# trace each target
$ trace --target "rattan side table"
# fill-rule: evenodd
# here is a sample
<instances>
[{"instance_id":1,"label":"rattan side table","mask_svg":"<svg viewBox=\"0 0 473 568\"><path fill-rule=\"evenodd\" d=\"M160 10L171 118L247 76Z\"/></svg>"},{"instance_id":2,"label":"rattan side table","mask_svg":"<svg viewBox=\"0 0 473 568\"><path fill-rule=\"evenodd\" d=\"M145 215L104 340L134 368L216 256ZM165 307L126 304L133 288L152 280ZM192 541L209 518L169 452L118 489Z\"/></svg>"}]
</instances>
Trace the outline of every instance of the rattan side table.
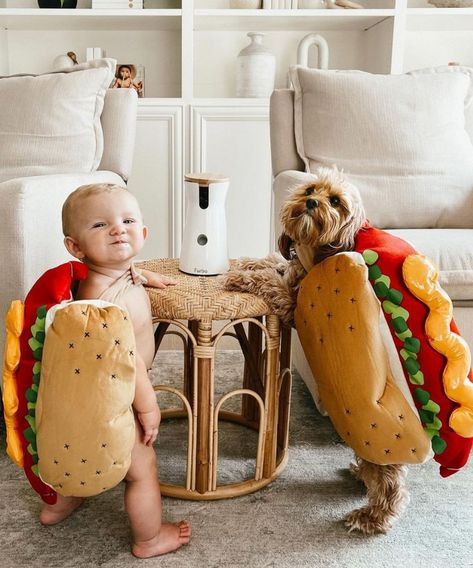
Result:
<instances>
[{"instance_id":1,"label":"rattan side table","mask_svg":"<svg viewBox=\"0 0 473 568\"><path fill-rule=\"evenodd\" d=\"M177 417L188 418L188 442L186 480L185 486L168 484L161 479L161 490L164 495L195 500L208 500L234 497L252 492L266 485L278 476L287 461L288 431L291 386L290 343L291 330L280 325L278 317L271 313L266 303L255 295L225 291L218 277L192 276L179 272L177 259L143 261L139 266L175 278L179 284L162 290L148 288L154 322L158 324L155 334L156 353L169 326L176 326L185 338L183 390L168 386L156 386L154 390L174 393L180 400L182 407L164 410L162 418ZM217 485L219 419L231 421L256 430L258 434L254 478L226 485ZM231 335L237 338L245 360L241 388L227 393L218 400L214 400L214 356L218 344L223 335ZM242 394L241 413L221 410L223 403L231 397ZM217 333L213 334L212 323L221 320L231 320Z\"/></svg>"}]
</instances>

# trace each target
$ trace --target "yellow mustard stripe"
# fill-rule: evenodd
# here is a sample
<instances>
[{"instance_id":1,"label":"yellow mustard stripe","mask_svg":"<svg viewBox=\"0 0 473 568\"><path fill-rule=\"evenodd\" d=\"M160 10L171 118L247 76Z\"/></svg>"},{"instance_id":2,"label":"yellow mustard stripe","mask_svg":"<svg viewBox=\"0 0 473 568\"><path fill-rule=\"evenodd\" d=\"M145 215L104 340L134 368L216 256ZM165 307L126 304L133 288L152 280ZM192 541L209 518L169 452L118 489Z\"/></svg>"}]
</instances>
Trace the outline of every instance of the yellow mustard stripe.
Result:
<instances>
[{"instance_id":1,"label":"yellow mustard stripe","mask_svg":"<svg viewBox=\"0 0 473 568\"><path fill-rule=\"evenodd\" d=\"M467 343L458 335L452 332L450 328L453 312L452 301L438 283L439 275L438 271L428 258L422 255L409 255L403 263L403 274L404 280L410 291L419 299L429 307L430 312L426 320L425 328L429 342L434 349L446 357L447 361L443 374L443 384L446 395L453 401L461 405L450 416L449 425L456 433L463 437L473 437L473 383L468 376L471 365L471 355Z\"/></svg>"},{"instance_id":2,"label":"yellow mustard stripe","mask_svg":"<svg viewBox=\"0 0 473 568\"><path fill-rule=\"evenodd\" d=\"M24 320L24 306L21 301L17 300L12 302L10 307L6 316L6 341L4 358L3 377L3 398L4 412L6 427L6 435L7 453L13 462L20 467L24 466L20 434L17 425L17 420L15 416L18 409L18 395L16 379L16 372L20 359L20 336L23 328Z\"/></svg>"}]
</instances>

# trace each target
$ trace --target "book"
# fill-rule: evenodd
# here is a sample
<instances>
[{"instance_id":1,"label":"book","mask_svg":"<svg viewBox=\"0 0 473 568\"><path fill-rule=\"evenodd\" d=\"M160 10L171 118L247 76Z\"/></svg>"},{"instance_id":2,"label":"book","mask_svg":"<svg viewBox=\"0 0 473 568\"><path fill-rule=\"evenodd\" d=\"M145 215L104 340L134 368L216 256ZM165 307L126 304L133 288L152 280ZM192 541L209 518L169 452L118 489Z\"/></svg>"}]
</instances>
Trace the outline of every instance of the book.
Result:
<instances>
[{"instance_id":1,"label":"book","mask_svg":"<svg viewBox=\"0 0 473 568\"><path fill-rule=\"evenodd\" d=\"M89 61L106 57L105 51L103 48L97 47L87 47L86 50L86 61Z\"/></svg>"}]
</instances>

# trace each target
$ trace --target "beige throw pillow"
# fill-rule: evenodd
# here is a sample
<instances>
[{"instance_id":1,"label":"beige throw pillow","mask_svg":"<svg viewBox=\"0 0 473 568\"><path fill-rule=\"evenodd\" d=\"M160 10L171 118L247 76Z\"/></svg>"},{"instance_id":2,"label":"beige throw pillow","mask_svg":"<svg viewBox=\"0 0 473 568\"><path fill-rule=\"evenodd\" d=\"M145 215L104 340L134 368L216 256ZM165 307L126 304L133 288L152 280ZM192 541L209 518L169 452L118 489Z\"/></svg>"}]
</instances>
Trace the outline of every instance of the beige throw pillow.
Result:
<instances>
[{"instance_id":1,"label":"beige throw pillow","mask_svg":"<svg viewBox=\"0 0 473 568\"><path fill-rule=\"evenodd\" d=\"M19 177L66 173L85 173L95 171L100 163L103 151L103 137L100 117L103 107L105 93L113 78L116 62L111 59L100 59L60 71L36 76L23 75L0 78L0 182Z\"/></svg>"},{"instance_id":2,"label":"beige throw pillow","mask_svg":"<svg viewBox=\"0 0 473 568\"><path fill-rule=\"evenodd\" d=\"M374 225L384 228L473 227L473 147L465 127L465 110L472 100L472 69L463 67L444 67L415 71L401 75L378 75L357 71L330 71L293 67L290 72L295 91L295 133L298 152L305 163L307 171L313 172L317 167L336 164L360 190L369 219Z\"/></svg>"}]
</instances>

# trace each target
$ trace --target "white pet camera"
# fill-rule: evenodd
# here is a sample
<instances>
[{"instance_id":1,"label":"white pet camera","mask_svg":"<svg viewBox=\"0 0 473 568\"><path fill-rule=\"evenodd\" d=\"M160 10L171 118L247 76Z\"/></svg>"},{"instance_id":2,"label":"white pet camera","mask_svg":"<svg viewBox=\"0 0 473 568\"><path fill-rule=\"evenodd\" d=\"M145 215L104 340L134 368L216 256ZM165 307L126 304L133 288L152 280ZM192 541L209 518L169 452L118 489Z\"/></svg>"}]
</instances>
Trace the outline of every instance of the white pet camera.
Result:
<instances>
[{"instance_id":1,"label":"white pet camera","mask_svg":"<svg viewBox=\"0 0 473 568\"><path fill-rule=\"evenodd\" d=\"M197 173L185 175L185 199L186 219L180 257L179 269L183 272L194 275L202 275L207 276L221 274L228 270L229 266L227 242L227 234L225 208L225 200L229 185L229 179L223 175L206 173Z\"/></svg>"}]
</instances>

